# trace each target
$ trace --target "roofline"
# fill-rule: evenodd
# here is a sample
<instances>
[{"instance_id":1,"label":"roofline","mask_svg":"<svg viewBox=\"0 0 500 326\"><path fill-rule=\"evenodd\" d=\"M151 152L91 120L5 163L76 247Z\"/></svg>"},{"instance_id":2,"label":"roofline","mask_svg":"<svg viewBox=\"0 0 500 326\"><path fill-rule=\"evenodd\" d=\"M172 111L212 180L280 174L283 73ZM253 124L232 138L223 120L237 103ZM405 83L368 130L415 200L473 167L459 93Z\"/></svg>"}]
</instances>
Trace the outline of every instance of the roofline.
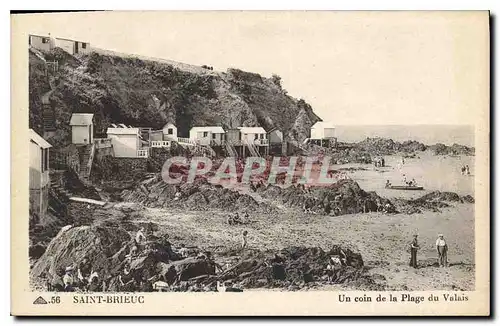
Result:
<instances>
[{"instance_id":1,"label":"roofline","mask_svg":"<svg viewBox=\"0 0 500 326\"><path fill-rule=\"evenodd\" d=\"M237 130L240 130L241 132L242 128L259 128L263 130L264 130L265 134L266 133L268 132L262 127L237 127Z\"/></svg>"},{"instance_id":2,"label":"roofline","mask_svg":"<svg viewBox=\"0 0 500 326\"><path fill-rule=\"evenodd\" d=\"M44 35L33 34L29 34L29 36L32 36L46 38L50 38L50 35L42 36Z\"/></svg>"},{"instance_id":3,"label":"roofline","mask_svg":"<svg viewBox=\"0 0 500 326\"><path fill-rule=\"evenodd\" d=\"M226 132L223 127L219 126L194 126L196 127L191 127L190 131L196 128L199 129L197 128L201 129L199 130L204 129L221 128L224 133Z\"/></svg>"},{"instance_id":4,"label":"roofline","mask_svg":"<svg viewBox=\"0 0 500 326\"><path fill-rule=\"evenodd\" d=\"M35 144L40 147L44 149L54 147L49 142L39 135L34 130L30 129L30 142L36 143ZM39 138L39 141L37 141L37 138ZM34 133L35 137L32 136Z\"/></svg>"},{"instance_id":5,"label":"roofline","mask_svg":"<svg viewBox=\"0 0 500 326\"><path fill-rule=\"evenodd\" d=\"M140 129L138 128L118 128L110 127L106 129L106 133L109 134L114 134L131 135L139 135L140 133ZM123 130L130 131L128 132L120 132ZM115 129L110 132L109 129Z\"/></svg>"},{"instance_id":6,"label":"roofline","mask_svg":"<svg viewBox=\"0 0 500 326\"><path fill-rule=\"evenodd\" d=\"M85 43L89 44L90 42L78 40L65 38L57 37L55 37L55 39L62 40L70 41L75 42Z\"/></svg>"}]
</instances>

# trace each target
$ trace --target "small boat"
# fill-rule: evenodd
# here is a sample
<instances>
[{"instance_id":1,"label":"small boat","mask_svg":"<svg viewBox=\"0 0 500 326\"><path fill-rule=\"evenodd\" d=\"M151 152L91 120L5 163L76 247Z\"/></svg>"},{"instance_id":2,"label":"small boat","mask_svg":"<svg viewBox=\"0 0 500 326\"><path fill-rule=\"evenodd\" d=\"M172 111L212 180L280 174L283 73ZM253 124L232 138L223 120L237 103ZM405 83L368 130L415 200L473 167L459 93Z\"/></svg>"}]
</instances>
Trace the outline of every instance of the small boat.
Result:
<instances>
[{"instance_id":1,"label":"small boat","mask_svg":"<svg viewBox=\"0 0 500 326\"><path fill-rule=\"evenodd\" d=\"M425 189L421 186L405 186L407 185L396 186L390 185L392 186L387 187L388 189L401 190L422 190Z\"/></svg>"}]
</instances>

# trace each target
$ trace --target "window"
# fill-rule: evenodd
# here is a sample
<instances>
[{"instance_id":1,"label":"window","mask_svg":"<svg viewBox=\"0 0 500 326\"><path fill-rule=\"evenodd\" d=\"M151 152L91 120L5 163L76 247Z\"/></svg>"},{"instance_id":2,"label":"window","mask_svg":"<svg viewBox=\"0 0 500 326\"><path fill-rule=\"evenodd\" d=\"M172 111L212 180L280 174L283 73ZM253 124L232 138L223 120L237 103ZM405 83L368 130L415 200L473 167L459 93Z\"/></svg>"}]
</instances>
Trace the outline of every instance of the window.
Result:
<instances>
[{"instance_id":1,"label":"window","mask_svg":"<svg viewBox=\"0 0 500 326\"><path fill-rule=\"evenodd\" d=\"M208 132L203 132L203 138L208 137Z\"/></svg>"},{"instance_id":2,"label":"window","mask_svg":"<svg viewBox=\"0 0 500 326\"><path fill-rule=\"evenodd\" d=\"M44 44L49 43L49 39L47 38L42 38L42 43Z\"/></svg>"},{"instance_id":3,"label":"window","mask_svg":"<svg viewBox=\"0 0 500 326\"><path fill-rule=\"evenodd\" d=\"M42 149L40 149L40 153L41 157L40 155L41 161L40 159L41 167L40 165L41 172L44 172L44 150Z\"/></svg>"},{"instance_id":4,"label":"window","mask_svg":"<svg viewBox=\"0 0 500 326\"><path fill-rule=\"evenodd\" d=\"M216 139L216 134L214 133L212 133L212 139Z\"/></svg>"},{"instance_id":5,"label":"window","mask_svg":"<svg viewBox=\"0 0 500 326\"><path fill-rule=\"evenodd\" d=\"M265 135L264 134L260 134L260 139L264 139L265 137Z\"/></svg>"},{"instance_id":6,"label":"window","mask_svg":"<svg viewBox=\"0 0 500 326\"><path fill-rule=\"evenodd\" d=\"M45 150L45 170L48 170L49 166L49 149L45 149L44 152Z\"/></svg>"},{"instance_id":7,"label":"window","mask_svg":"<svg viewBox=\"0 0 500 326\"><path fill-rule=\"evenodd\" d=\"M41 172L46 172L44 171L48 170L48 149L41 149Z\"/></svg>"},{"instance_id":8,"label":"window","mask_svg":"<svg viewBox=\"0 0 500 326\"><path fill-rule=\"evenodd\" d=\"M82 49L86 49L87 44L86 43L82 43Z\"/></svg>"},{"instance_id":9,"label":"window","mask_svg":"<svg viewBox=\"0 0 500 326\"><path fill-rule=\"evenodd\" d=\"M257 140L258 138L258 134L255 134L255 135L254 139Z\"/></svg>"},{"instance_id":10,"label":"window","mask_svg":"<svg viewBox=\"0 0 500 326\"><path fill-rule=\"evenodd\" d=\"M173 128L168 128L167 134L168 133L170 135L174 134L173 133Z\"/></svg>"}]
</instances>

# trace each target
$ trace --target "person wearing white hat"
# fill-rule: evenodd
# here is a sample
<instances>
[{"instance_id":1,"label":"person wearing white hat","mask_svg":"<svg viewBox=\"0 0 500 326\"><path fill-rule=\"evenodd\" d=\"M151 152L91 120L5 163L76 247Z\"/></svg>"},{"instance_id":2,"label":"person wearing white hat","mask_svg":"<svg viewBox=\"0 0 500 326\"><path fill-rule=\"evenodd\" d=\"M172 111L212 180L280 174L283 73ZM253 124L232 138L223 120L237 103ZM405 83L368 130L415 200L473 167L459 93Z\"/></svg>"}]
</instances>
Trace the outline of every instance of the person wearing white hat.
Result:
<instances>
[{"instance_id":1,"label":"person wearing white hat","mask_svg":"<svg viewBox=\"0 0 500 326\"><path fill-rule=\"evenodd\" d=\"M73 290L74 283L73 272L73 268L72 266L68 266L65 270L65 275L63 276L64 290L64 291L68 292L72 292Z\"/></svg>"},{"instance_id":2,"label":"person wearing white hat","mask_svg":"<svg viewBox=\"0 0 500 326\"><path fill-rule=\"evenodd\" d=\"M446 267L448 266L447 257L447 253L448 249L447 244L444 238L443 234L438 234L438 238L436 241L436 248L438 255L439 266L442 267Z\"/></svg>"}]
</instances>

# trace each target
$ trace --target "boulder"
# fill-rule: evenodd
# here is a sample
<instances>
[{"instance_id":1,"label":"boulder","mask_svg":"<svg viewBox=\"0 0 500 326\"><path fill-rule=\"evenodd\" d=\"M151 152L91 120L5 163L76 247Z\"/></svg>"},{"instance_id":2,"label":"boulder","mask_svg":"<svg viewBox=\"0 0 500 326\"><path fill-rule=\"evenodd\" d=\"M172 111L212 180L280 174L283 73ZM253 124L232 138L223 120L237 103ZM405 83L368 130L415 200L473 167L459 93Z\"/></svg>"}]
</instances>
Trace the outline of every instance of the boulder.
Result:
<instances>
[{"instance_id":1,"label":"boulder","mask_svg":"<svg viewBox=\"0 0 500 326\"><path fill-rule=\"evenodd\" d=\"M193 278L203 275L215 275L215 266L209 261L204 259L200 259L193 257L189 257L182 260L172 262L165 267L168 271L173 267L176 273L179 277L179 281L186 281Z\"/></svg>"},{"instance_id":2,"label":"boulder","mask_svg":"<svg viewBox=\"0 0 500 326\"><path fill-rule=\"evenodd\" d=\"M106 274L111 267L110 258L122 248L122 244L130 240L130 236L125 230L118 228L109 228L97 226L78 226L60 232L49 244L45 252L35 264L31 271L32 277L37 278L44 277L50 279L54 277L59 277L58 270L63 270L69 266L77 267L84 258L88 258L94 271L96 271L101 275Z\"/></svg>"}]
</instances>

